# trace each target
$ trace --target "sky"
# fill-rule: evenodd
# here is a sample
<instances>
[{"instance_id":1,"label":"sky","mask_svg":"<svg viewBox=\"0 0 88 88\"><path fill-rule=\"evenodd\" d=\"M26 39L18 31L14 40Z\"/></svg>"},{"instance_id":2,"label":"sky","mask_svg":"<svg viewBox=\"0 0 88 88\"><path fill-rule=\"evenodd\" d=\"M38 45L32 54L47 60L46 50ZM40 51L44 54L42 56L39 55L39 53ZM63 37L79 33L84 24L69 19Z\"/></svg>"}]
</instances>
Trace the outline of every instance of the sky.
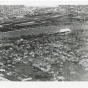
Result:
<instances>
[{"instance_id":1,"label":"sky","mask_svg":"<svg viewBox=\"0 0 88 88\"><path fill-rule=\"evenodd\" d=\"M62 5L66 5L70 4L71 5L76 4L77 5L81 4L79 5L86 4L87 4L87 0L0 0L0 5L20 5L33 6L53 6Z\"/></svg>"}]
</instances>

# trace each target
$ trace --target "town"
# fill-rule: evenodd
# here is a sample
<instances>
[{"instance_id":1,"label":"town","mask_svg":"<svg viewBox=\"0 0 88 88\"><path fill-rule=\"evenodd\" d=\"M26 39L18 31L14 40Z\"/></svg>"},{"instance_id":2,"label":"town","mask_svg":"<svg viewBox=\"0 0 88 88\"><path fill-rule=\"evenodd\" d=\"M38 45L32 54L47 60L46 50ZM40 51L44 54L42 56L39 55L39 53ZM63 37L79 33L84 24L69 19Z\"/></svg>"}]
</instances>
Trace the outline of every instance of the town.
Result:
<instances>
[{"instance_id":1,"label":"town","mask_svg":"<svg viewBox=\"0 0 88 88\"><path fill-rule=\"evenodd\" d=\"M87 16L88 12L87 10L88 6L84 6L78 5L77 6L73 5L64 5L56 7L52 7L48 8L48 7L44 8L32 7L26 7L22 5L14 6L15 5L11 6L0 6L1 11L0 14L0 80L9 81L88 81L88 59L87 61L88 56L87 51L88 53L88 39L87 34L88 30L88 26L87 21L88 23L88 18Z\"/></svg>"}]
</instances>

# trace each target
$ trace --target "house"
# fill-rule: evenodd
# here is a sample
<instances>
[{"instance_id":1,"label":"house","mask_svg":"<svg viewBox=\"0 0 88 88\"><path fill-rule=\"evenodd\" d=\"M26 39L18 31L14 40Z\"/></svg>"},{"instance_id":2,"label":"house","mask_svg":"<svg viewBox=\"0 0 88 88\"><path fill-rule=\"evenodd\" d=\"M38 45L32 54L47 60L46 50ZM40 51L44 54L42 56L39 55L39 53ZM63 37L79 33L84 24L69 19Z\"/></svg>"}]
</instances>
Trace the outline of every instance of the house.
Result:
<instances>
[{"instance_id":1,"label":"house","mask_svg":"<svg viewBox=\"0 0 88 88\"><path fill-rule=\"evenodd\" d=\"M20 18L24 18L24 16L22 14L21 16L17 16L15 17L19 19Z\"/></svg>"},{"instance_id":2,"label":"house","mask_svg":"<svg viewBox=\"0 0 88 88\"><path fill-rule=\"evenodd\" d=\"M7 43L5 44L0 44L0 49L5 48L5 49L9 49L12 45L12 44Z\"/></svg>"},{"instance_id":3,"label":"house","mask_svg":"<svg viewBox=\"0 0 88 88\"><path fill-rule=\"evenodd\" d=\"M59 33L60 32L63 33L70 33L72 31L68 28L64 28L66 29L60 29Z\"/></svg>"}]
</instances>

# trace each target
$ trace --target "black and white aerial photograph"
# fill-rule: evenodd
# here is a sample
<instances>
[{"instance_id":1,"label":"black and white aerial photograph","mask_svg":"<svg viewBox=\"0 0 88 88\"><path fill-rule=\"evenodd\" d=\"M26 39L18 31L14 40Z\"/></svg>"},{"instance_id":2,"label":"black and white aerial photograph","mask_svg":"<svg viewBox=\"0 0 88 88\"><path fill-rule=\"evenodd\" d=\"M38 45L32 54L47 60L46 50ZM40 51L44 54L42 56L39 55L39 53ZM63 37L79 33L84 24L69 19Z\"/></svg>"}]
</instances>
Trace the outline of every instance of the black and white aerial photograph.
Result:
<instances>
[{"instance_id":1,"label":"black and white aerial photograph","mask_svg":"<svg viewBox=\"0 0 88 88\"><path fill-rule=\"evenodd\" d=\"M27 81L25 82L34 81L34 82L41 81L60 81L58 82L65 81L63 82L69 81L73 81L71 82L78 81L88 81L88 5L60 5L57 3L59 5L54 6L45 6L43 5L39 6L20 4L14 5L14 2L13 5L0 5L0 81L23 81L21 82Z\"/></svg>"}]
</instances>

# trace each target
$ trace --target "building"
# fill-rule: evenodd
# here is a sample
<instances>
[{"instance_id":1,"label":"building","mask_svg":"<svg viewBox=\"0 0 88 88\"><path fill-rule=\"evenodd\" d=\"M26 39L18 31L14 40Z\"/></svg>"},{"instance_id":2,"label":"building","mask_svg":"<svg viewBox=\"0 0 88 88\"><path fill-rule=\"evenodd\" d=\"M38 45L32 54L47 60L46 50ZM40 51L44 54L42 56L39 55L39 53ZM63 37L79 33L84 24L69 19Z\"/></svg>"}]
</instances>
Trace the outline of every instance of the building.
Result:
<instances>
[{"instance_id":1,"label":"building","mask_svg":"<svg viewBox=\"0 0 88 88\"><path fill-rule=\"evenodd\" d=\"M68 28L64 28L66 29L60 29L59 33L60 32L63 33L70 33L72 31Z\"/></svg>"}]
</instances>

